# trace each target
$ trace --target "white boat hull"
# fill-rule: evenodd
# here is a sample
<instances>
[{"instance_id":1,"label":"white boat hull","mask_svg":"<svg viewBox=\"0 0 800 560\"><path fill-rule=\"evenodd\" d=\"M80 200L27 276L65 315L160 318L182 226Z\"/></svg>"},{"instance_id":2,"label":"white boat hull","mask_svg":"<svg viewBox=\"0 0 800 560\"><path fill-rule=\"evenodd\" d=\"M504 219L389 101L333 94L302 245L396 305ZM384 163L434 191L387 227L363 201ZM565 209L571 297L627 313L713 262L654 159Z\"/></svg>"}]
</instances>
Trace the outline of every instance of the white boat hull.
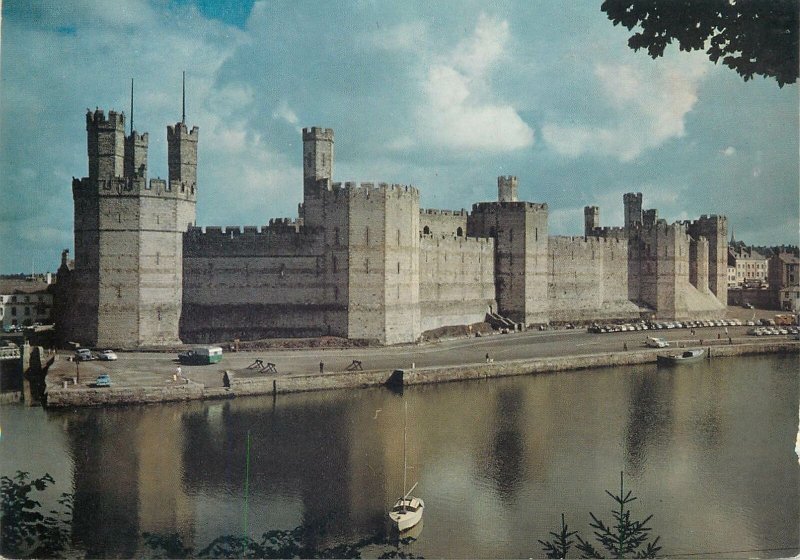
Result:
<instances>
[{"instance_id":1,"label":"white boat hull","mask_svg":"<svg viewBox=\"0 0 800 560\"><path fill-rule=\"evenodd\" d=\"M397 501L392 509L389 513L389 517L397 527L400 532L408 530L415 526L422 520L424 508L424 503L422 499L408 497ZM405 509L404 506L403 502L405 502Z\"/></svg>"}]
</instances>

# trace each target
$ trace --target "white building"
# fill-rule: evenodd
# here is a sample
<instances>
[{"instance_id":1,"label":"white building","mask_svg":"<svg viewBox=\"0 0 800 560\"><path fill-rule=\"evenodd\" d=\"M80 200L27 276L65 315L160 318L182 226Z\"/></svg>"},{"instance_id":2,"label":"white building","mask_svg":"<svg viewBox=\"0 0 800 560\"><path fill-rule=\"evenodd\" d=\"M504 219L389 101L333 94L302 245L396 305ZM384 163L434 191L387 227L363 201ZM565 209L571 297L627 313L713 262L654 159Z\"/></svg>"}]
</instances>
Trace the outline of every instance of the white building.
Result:
<instances>
[{"instance_id":1,"label":"white building","mask_svg":"<svg viewBox=\"0 0 800 560\"><path fill-rule=\"evenodd\" d=\"M19 327L29 326L35 323L47 324L52 322L53 295L48 290L50 275L30 278L0 278L0 326L4 329L14 326Z\"/></svg>"}]
</instances>

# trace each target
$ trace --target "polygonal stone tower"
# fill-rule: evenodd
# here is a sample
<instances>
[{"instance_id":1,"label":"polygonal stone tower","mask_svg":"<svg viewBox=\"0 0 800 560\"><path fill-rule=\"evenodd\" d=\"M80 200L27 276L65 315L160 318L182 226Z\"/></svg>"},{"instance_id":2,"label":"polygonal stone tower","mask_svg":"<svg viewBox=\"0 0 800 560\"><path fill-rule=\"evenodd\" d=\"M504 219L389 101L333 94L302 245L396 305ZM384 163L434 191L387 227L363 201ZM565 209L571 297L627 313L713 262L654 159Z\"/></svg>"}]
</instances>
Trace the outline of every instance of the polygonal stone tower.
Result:
<instances>
[{"instance_id":1,"label":"polygonal stone tower","mask_svg":"<svg viewBox=\"0 0 800 560\"><path fill-rule=\"evenodd\" d=\"M514 202L518 201L518 179L514 176L498 176L498 198L499 202Z\"/></svg>"},{"instance_id":2,"label":"polygonal stone tower","mask_svg":"<svg viewBox=\"0 0 800 560\"><path fill-rule=\"evenodd\" d=\"M302 135L303 141L303 168L304 172L303 215L305 225L313 227L322 225L322 213L320 191L329 188L333 177L334 139L334 131L328 128L312 127L303 129Z\"/></svg>"},{"instance_id":3,"label":"polygonal stone tower","mask_svg":"<svg viewBox=\"0 0 800 560\"><path fill-rule=\"evenodd\" d=\"M585 236L591 236L596 228L600 228L599 211L599 207L595 206L585 206L584 211L585 232Z\"/></svg>"},{"instance_id":4,"label":"polygonal stone tower","mask_svg":"<svg viewBox=\"0 0 800 560\"><path fill-rule=\"evenodd\" d=\"M97 110L86 114L89 176L72 180L75 217L75 264L72 295L69 308L71 330L67 335L68 339L90 346L115 348L178 343L182 293L182 235L195 220L197 127L188 132L183 122L168 129L170 180L154 179L147 183L147 134L138 135L134 130L126 139L124 114Z\"/></svg>"},{"instance_id":5,"label":"polygonal stone tower","mask_svg":"<svg viewBox=\"0 0 800 560\"><path fill-rule=\"evenodd\" d=\"M624 224L625 230L629 230L635 226L635 224L642 224L642 193L626 193L623 195L624 209Z\"/></svg>"}]
</instances>

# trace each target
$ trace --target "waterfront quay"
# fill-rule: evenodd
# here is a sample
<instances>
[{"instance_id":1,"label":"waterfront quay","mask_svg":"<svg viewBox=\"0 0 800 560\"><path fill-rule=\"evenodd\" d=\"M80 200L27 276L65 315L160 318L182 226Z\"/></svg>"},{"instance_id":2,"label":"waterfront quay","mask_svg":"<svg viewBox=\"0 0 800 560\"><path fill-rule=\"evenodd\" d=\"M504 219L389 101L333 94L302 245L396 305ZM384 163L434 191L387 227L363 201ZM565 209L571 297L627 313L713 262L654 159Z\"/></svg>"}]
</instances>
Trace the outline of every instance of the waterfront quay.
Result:
<instances>
[{"instance_id":1,"label":"waterfront quay","mask_svg":"<svg viewBox=\"0 0 800 560\"><path fill-rule=\"evenodd\" d=\"M656 362L656 356L689 347L705 347L710 359L747 354L800 352L800 343L785 336L755 337L747 334L748 327L713 327L695 330L681 329L594 334L576 329L533 331L454 339L418 345L364 348L269 350L226 352L220 364L180 367L183 378L176 378L177 354L146 352L120 352L118 361L73 362L69 353L60 353L47 374L46 404L51 407L107 405L193 400L373 386L387 384L407 385L519 375L609 366L633 365ZM648 336L657 336L670 342L670 348L652 349L644 345ZM111 375L112 387L94 387L94 380L101 374Z\"/></svg>"}]
</instances>

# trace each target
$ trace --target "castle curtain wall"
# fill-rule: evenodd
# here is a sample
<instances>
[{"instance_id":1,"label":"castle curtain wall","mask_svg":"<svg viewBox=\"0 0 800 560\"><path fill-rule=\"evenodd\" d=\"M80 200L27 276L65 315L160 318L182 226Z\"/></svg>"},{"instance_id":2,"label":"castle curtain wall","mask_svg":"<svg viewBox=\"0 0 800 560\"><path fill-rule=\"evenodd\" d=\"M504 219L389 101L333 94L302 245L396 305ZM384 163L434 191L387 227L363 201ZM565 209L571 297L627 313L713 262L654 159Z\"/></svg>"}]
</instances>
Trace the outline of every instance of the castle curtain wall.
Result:
<instances>
[{"instance_id":1,"label":"castle curtain wall","mask_svg":"<svg viewBox=\"0 0 800 560\"><path fill-rule=\"evenodd\" d=\"M420 235L419 265L420 269L420 306L422 331L431 330L444 326L470 324L484 321L488 311L497 311L497 304L494 298L494 240L490 238L475 238L436 234L424 235Z\"/></svg>"}]
</instances>

